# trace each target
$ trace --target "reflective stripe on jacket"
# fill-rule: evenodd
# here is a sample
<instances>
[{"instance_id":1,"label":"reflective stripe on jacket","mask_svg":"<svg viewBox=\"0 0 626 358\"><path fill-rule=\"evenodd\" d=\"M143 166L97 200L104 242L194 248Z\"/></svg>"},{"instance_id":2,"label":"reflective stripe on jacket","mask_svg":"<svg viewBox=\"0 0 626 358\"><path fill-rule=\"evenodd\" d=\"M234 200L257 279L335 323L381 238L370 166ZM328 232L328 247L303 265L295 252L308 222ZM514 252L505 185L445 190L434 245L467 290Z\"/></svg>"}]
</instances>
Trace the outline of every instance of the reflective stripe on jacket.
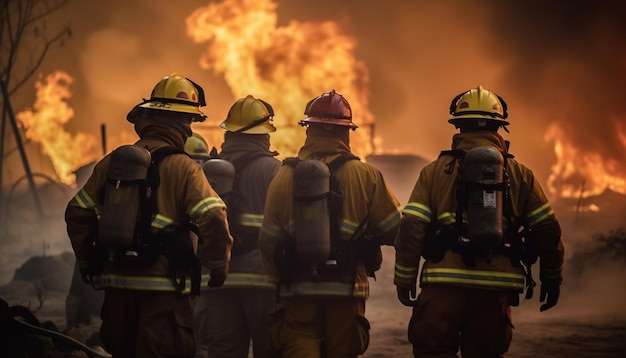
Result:
<instances>
[{"instance_id":1,"label":"reflective stripe on jacket","mask_svg":"<svg viewBox=\"0 0 626 358\"><path fill-rule=\"evenodd\" d=\"M442 156L422 169L408 203L404 208L400 232L395 242L396 252L394 283L399 286L413 286L417 281L420 258L423 253L428 225L436 220L439 224L451 225L455 223L456 199L455 183L457 176L457 160L452 156ZM543 191L531 170L510 157L506 163L510 183L511 223L504 219L504 225L518 224L523 223L533 230L533 235L538 242L542 276L551 275L553 279L560 281L563 262L563 248L560 236L560 226ZM503 255L496 255L489 263L482 259L477 258L475 267L467 268L460 255L449 250L438 264L426 259L420 278L420 285L439 284L477 287L486 289L520 291L524 289L524 268L512 266L509 258ZM477 146L493 146L504 152L506 148L505 141L499 134L487 131L456 134L453 140L453 149L468 150Z\"/></svg>"},{"instance_id":2,"label":"reflective stripe on jacket","mask_svg":"<svg viewBox=\"0 0 626 358\"><path fill-rule=\"evenodd\" d=\"M375 230L380 236L382 244L391 245L396 234L401 216L399 203L385 182L380 171L369 164L356 160L349 160L336 171L336 177L343 195L342 211L340 228L342 240L357 240L353 236L359 225ZM264 265L274 282L279 282L280 276L274 254L276 249L295 237L295 231L293 215L293 166L283 165L272 181L268 193L263 224L260 235L260 250ZM325 297L349 296L367 298L369 294L369 284L363 263L358 261L354 277L342 277L340 273L329 270L316 281L312 279L309 272L295 272L292 282L288 285L279 287L281 296L303 295ZM299 155L300 160L317 159L328 163L350 149L335 137L313 137L309 136ZM324 148L324 155L317 154L310 148Z\"/></svg>"},{"instance_id":3,"label":"reflective stripe on jacket","mask_svg":"<svg viewBox=\"0 0 626 358\"><path fill-rule=\"evenodd\" d=\"M232 240L229 234L224 203L210 186L202 170L195 161L183 154L173 154L163 159L159 167L159 184L156 194L156 210L151 223L154 234L161 230L170 231L193 220L200 230L197 255L204 266L214 269L227 271ZM102 207L100 191L104 185L111 155L107 155L95 166L92 174L84 186L67 205L65 216L68 233L82 273L86 273L91 247L97 235L99 218ZM170 279L172 270L166 257L161 254L156 263L149 267L133 268L115 266L111 264L104 264L102 275L93 278L98 288L120 288L133 290L168 291L175 289ZM141 139L136 144L152 151L172 143L155 139ZM189 278L185 290L189 290Z\"/></svg>"}]
</instances>

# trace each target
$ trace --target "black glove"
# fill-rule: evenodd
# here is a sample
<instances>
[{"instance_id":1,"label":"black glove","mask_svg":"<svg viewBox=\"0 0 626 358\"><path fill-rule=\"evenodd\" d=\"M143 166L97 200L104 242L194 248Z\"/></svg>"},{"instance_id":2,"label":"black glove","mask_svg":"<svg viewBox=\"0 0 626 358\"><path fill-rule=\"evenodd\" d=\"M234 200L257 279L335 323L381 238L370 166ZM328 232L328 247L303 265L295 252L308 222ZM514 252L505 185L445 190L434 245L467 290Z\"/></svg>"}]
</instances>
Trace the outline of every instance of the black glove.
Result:
<instances>
[{"instance_id":1,"label":"black glove","mask_svg":"<svg viewBox=\"0 0 626 358\"><path fill-rule=\"evenodd\" d=\"M208 280L208 287L219 287L223 285L225 281L226 277L226 275L225 271L221 270L211 270L209 282Z\"/></svg>"},{"instance_id":2,"label":"black glove","mask_svg":"<svg viewBox=\"0 0 626 358\"><path fill-rule=\"evenodd\" d=\"M399 300L403 305L411 307L414 306L417 298L416 295L416 286L409 287L397 286L397 296Z\"/></svg>"},{"instance_id":3,"label":"black glove","mask_svg":"<svg viewBox=\"0 0 626 358\"><path fill-rule=\"evenodd\" d=\"M542 304L545 300L546 302L545 304L541 305L540 310L542 312L547 310L553 307L557 304L559 298L560 292L560 284L554 283L542 283L540 291L540 301Z\"/></svg>"}]
</instances>

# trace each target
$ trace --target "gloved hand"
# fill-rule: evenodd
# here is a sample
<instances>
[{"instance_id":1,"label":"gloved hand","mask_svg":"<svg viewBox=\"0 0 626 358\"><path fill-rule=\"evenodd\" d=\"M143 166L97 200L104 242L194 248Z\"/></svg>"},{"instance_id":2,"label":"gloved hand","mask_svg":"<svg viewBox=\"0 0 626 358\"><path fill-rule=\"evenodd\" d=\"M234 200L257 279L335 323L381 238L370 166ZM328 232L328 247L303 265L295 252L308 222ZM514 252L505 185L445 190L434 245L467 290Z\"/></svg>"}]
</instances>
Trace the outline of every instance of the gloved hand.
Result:
<instances>
[{"instance_id":1,"label":"gloved hand","mask_svg":"<svg viewBox=\"0 0 626 358\"><path fill-rule=\"evenodd\" d=\"M397 286L397 296L399 300L403 305L411 307L414 306L417 299L416 292L416 286L406 287L401 286Z\"/></svg>"},{"instance_id":2,"label":"gloved hand","mask_svg":"<svg viewBox=\"0 0 626 358\"><path fill-rule=\"evenodd\" d=\"M226 277L226 272L223 270L211 270L209 282L208 280L208 287L219 287L223 285L225 281Z\"/></svg>"},{"instance_id":3,"label":"gloved hand","mask_svg":"<svg viewBox=\"0 0 626 358\"><path fill-rule=\"evenodd\" d=\"M545 304L541 305L540 310L542 312L547 310L553 307L557 304L559 298L560 292L560 284L556 283L542 283L540 291L540 301L542 304L545 300L546 302Z\"/></svg>"}]
</instances>

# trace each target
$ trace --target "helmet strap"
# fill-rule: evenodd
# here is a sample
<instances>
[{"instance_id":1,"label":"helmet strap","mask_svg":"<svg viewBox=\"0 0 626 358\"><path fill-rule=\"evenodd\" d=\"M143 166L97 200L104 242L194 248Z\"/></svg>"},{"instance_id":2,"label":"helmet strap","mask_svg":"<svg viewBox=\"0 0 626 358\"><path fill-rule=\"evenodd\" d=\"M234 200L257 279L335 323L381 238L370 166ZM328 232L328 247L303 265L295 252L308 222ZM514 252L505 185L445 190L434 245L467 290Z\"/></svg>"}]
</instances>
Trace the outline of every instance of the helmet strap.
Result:
<instances>
[{"instance_id":1,"label":"helmet strap","mask_svg":"<svg viewBox=\"0 0 626 358\"><path fill-rule=\"evenodd\" d=\"M233 132L237 133L240 133L250 129L267 121L272 117L267 117L261 118L254 121L253 121L247 125Z\"/></svg>"}]
</instances>

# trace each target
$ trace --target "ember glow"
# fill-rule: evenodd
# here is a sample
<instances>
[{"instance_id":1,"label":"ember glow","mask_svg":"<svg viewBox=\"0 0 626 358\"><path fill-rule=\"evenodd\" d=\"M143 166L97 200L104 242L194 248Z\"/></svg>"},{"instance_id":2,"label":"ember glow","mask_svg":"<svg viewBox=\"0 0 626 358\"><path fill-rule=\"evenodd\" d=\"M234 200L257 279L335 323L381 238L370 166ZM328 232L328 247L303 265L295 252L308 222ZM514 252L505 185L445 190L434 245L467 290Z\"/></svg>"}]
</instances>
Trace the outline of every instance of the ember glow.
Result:
<instances>
[{"instance_id":1,"label":"ember glow","mask_svg":"<svg viewBox=\"0 0 626 358\"><path fill-rule=\"evenodd\" d=\"M558 161L552 167L552 171L548 180L548 188L550 192L564 198L587 197L601 194L607 188L618 193L626 194L626 176L624 172L624 163L605 157L587 148L579 148L569 141L565 132L558 127L558 125L554 124L549 127L545 137L546 141L554 141L554 149ZM626 136L623 127L618 120L613 123L617 123L614 128L626 150Z\"/></svg>"},{"instance_id":2,"label":"ember glow","mask_svg":"<svg viewBox=\"0 0 626 358\"><path fill-rule=\"evenodd\" d=\"M36 100L32 109L26 110L17 114L17 118L25 129L25 135L27 139L40 144L42 152L49 157L60 181L66 184L74 184L75 178L72 172L82 165L96 158L89 154L95 143L95 137L82 133L72 135L64 130L64 125L73 117L74 111L65 101L72 96L69 87L73 80L69 75L61 71L57 71L36 82Z\"/></svg>"},{"instance_id":3,"label":"ember glow","mask_svg":"<svg viewBox=\"0 0 626 358\"><path fill-rule=\"evenodd\" d=\"M279 130L272 136L272 144L283 156L295 154L304 141L305 130L297 126L297 122L304 117L303 112L307 102L322 93L334 89L346 97L352 108L354 122L361 127L351 134L351 149L363 158L372 151L372 129L373 117L368 108L368 69L364 63L355 58L353 51L356 45L355 39L342 33L335 22L303 23L293 20L285 27L277 27L276 4L270 0L226 0L197 9L186 20L188 35L197 43L207 43L207 48L200 61L200 66L223 75L235 99L251 94L267 101L273 106L276 114L273 122ZM222 135L214 132L210 142L221 143ZM208 137L211 133L201 132ZM209 123L214 127L218 123Z\"/></svg>"}]
</instances>

